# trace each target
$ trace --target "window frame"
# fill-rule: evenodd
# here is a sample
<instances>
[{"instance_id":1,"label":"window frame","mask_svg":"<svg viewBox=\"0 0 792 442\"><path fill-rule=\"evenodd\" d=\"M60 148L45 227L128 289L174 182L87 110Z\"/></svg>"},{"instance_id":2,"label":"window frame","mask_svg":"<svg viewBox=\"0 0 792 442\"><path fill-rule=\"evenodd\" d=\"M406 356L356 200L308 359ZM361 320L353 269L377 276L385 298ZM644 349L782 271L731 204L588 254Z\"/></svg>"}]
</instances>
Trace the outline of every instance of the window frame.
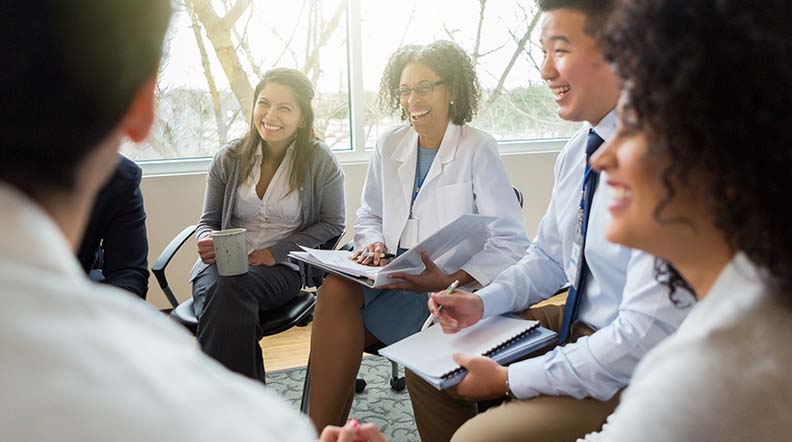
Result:
<instances>
[{"instance_id":1,"label":"window frame","mask_svg":"<svg viewBox=\"0 0 792 442\"><path fill-rule=\"evenodd\" d=\"M366 146L364 117L365 113L362 52L361 29L361 0L346 0L346 9L348 88L348 100L351 147L347 149L333 151L342 164L368 162L373 146ZM213 157L208 157L141 160L135 162L143 169L144 176L154 176L177 175L206 173ZM552 138L548 139L498 140L500 154L524 154L550 152L560 152L569 138Z\"/></svg>"}]
</instances>

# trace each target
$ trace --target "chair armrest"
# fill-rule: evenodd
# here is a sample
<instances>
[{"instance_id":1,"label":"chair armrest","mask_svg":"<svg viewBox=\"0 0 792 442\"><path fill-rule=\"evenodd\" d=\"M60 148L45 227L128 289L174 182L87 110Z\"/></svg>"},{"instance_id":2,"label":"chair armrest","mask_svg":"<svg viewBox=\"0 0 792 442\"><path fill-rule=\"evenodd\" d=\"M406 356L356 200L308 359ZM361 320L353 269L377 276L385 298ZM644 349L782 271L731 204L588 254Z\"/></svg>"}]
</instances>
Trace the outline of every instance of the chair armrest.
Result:
<instances>
[{"instance_id":1,"label":"chair armrest","mask_svg":"<svg viewBox=\"0 0 792 442\"><path fill-rule=\"evenodd\" d=\"M169 288L168 282L165 273L165 269L182 245L194 234L197 229L197 225L192 225L183 229L167 246L161 253L152 267L152 272L155 276L160 286L171 304L175 308L180 304Z\"/></svg>"}]
</instances>

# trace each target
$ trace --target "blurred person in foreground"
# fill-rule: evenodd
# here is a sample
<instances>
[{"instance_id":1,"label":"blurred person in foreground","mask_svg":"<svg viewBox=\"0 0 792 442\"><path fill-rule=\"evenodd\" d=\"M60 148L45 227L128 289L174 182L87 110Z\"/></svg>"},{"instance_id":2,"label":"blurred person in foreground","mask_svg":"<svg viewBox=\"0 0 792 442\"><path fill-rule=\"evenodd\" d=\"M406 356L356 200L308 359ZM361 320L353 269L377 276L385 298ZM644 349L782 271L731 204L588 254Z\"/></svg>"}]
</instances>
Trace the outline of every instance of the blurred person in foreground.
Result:
<instances>
[{"instance_id":1,"label":"blurred person in foreground","mask_svg":"<svg viewBox=\"0 0 792 442\"><path fill-rule=\"evenodd\" d=\"M792 432L789 410L792 398L789 370L792 363L792 231L789 227L792 203L787 183L792 163L792 114L788 108L792 98L792 62L776 55L792 53L789 24L792 19L792 7L786 0L770 0L757 4L736 0L622 0L602 46L626 83L619 108L619 124L615 138L591 159L595 169L601 170L611 194L609 206L612 217L606 232L609 240L658 255L658 279L672 290L689 286L700 300L675 334L652 350L642 360L616 411L610 416L601 433L589 435L586 441L772 441L786 439Z\"/></svg>"},{"instance_id":2,"label":"blurred person in foreground","mask_svg":"<svg viewBox=\"0 0 792 442\"><path fill-rule=\"evenodd\" d=\"M315 432L306 418L262 386L230 372L201 353L187 332L118 289L90 282L74 257L97 192L113 173L122 137L141 142L148 134L154 119L154 90L164 37L172 11L168 0L141 0L134 2L73 0L68 2L54 1L10 2L3 7L4 24L0 31L3 58L8 61L0 71L2 111L0 124L0 227L4 233L0 241L0 297L4 306L0 313L0 390L0 440L9 441L273 440L306 441L315 439ZM322 435L321 441L384 440L374 426L349 422L342 428L327 428Z\"/></svg>"}]
</instances>

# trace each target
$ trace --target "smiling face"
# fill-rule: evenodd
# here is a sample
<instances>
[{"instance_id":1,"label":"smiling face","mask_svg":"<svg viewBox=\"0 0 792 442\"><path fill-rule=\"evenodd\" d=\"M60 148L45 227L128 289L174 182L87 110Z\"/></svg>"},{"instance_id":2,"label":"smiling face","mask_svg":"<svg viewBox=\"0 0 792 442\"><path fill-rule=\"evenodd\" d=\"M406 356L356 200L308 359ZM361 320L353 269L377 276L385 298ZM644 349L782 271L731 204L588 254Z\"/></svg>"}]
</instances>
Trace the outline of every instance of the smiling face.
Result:
<instances>
[{"instance_id":1,"label":"smiling face","mask_svg":"<svg viewBox=\"0 0 792 442\"><path fill-rule=\"evenodd\" d=\"M451 99L446 84L435 84L442 80L433 70L423 64L412 62L406 65L402 71L400 78L400 90L413 89L407 95L401 95L400 103L403 110L408 117L418 134L427 133L443 135L449 122L449 103ZM430 93L427 89L432 89Z\"/></svg>"},{"instance_id":2,"label":"smiling face","mask_svg":"<svg viewBox=\"0 0 792 442\"><path fill-rule=\"evenodd\" d=\"M253 115L253 121L259 134L269 147L275 149L285 148L294 138L297 131L303 124L303 116L290 88L270 80L264 86L256 99Z\"/></svg>"},{"instance_id":3,"label":"smiling face","mask_svg":"<svg viewBox=\"0 0 792 442\"><path fill-rule=\"evenodd\" d=\"M649 135L635 124L634 118L619 106L619 118L616 135L592 156L591 163L594 170L607 172L606 184L610 195L609 208L612 218L606 230L606 236L609 241L645 251L667 259L678 255L692 245L703 232L712 228L708 214L696 197L696 191L704 188L703 182L694 178L684 185L673 179L674 195L669 201L669 193L662 177L670 162L666 154L651 152ZM658 215L657 207L661 207Z\"/></svg>"},{"instance_id":4,"label":"smiling face","mask_svg":"<svg viewBox=\"0 0 792 442\"><path fill-rule=\"evenodd\" d=\"M616 105L620 87L620 81L613 70L604 59L601 50L593 38L585 33L586 14L570 9L555 9L545 13L542 24L541 43L544 56L541 75L555 95L559 109L558 113L561 118L568 121L586 121L595 126Z\"/></svg>"}]
</instances>

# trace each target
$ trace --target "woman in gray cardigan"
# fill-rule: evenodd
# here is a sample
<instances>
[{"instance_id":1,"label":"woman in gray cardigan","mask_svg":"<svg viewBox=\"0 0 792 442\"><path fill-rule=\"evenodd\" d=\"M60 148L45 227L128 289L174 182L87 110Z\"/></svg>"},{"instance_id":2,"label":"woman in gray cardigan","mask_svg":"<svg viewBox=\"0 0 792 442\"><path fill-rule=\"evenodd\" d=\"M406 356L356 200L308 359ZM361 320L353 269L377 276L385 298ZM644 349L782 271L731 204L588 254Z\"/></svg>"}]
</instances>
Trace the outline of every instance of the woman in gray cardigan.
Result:
<instances>
[{"instance_id":1,"label":"woman in gray cardigan","mask_svg":"<svg viewBox=\"0 0 792 442\"><path fill-rule=\"evenodd\" d=\"M313 85L300 71L278 68L267 72L255 89L255 101L250 131L244 138L231 142L215 155L208 174L204 206L197 233L199 259L192 271L194 305L198 321L198 340L203 350L231 370L263 382L265 373L259 341L261 337L260 313L281 306L295 296L301 288L301 280L296 268L287 261L287 252L298 249L298 245L316 247L341 234L344 228L343 172L328 146L316 139L313 129L314 114L310 104L314 94ZM215 263L212 230L245 227L250 271L239 276L218 276Z\"/></svg>"}]
</instances>

